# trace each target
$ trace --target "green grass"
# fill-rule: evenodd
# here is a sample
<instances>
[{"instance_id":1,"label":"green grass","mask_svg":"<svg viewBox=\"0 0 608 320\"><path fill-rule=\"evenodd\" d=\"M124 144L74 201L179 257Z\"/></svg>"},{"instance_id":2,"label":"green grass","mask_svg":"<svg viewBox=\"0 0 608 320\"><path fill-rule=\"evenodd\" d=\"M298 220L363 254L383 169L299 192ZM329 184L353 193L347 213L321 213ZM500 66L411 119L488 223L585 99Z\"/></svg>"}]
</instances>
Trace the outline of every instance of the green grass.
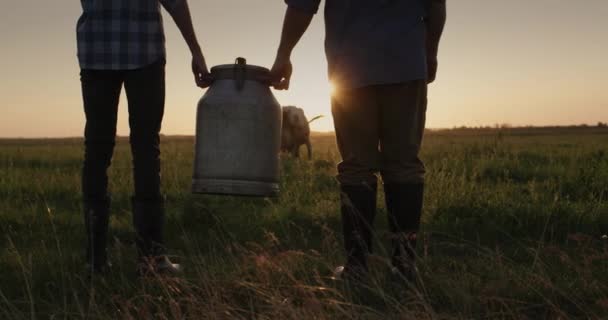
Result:
<instances>
[{"instance_id":1,"label":"green grass","mask_svg":"<svg viewBox=\"0 0 608 320\"><path fill-rule=\"evenodd\" d=\"M134 248L129 199L133 190L128 142L119 141L111 170L112 213L110 255L116 269L109 277L88 281L84 272L82 250L84 238L79 185L83 142L77 139L51 140L0 140L0 319L351 319L527 319L608 318L608 240L602 238L608 231L608 130L574 129L563 130L465 130L430 132L425 138L422 156L428 171L422 235L419 247L421 283L417 288L406 288L388 277L386 210L380 204L375 254L372 258L372 279L364 286L351 287L328 280L331 270L343 260L335 166L339 160L333 136L319 135L312 140L316 155L312 161L282 158L281 197L275 200L191 195L190 189L193 153L193 138L165 138L163 142L163 189L167 199L167 239L175 259L185 265L186 273L181 278L137 279L134 273Z\"/></svg>"}]
</instances>

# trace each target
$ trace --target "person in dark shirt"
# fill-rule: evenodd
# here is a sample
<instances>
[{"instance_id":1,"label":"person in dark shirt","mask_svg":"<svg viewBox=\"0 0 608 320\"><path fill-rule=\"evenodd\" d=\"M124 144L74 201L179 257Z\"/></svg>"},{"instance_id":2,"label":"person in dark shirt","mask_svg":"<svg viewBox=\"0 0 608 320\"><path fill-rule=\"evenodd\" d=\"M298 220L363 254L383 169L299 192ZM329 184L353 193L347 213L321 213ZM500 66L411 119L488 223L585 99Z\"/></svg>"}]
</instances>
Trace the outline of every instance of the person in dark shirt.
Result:
<instances>
[{"instance_id":1,"label":"person in dark shirt","mask_svg":"<svg viewBox=\"0 0 608 320\"><path fill-rule=\"evenodd\" d=\"M84 204L84 214L87 237L86 252L88 269L93 273L101 273L108 270L109 265L106 252L110 202L107 170L110 165L115 144L118 103L121 90L124 85L128 101L131 149L133 157L135 193L132 199L133 209L133 221L136 232L136 241L139 257L138 270L140 274L163 272L178 272L180 268L168 259L163 239L164 209L160 186L160 132L165 100L165 39L160 9L161 5L170 13L192 52L192 67L196 84L201 87L208 87L211 81L203 54L194 33L187 0L81 0L83 12L77 23L78 58L81 70L81 82L86 120L85 135L85 153L82 177L82 188Z\"/></svg>"},{"instance_id":2,"label":"person in dark shirt","mask_svg":"<svg viewBox=\"0 0 608 320\"><path fill-rule=\"evenodd\" d=\"M341 209L345 247L347 258L345 265L336 268L335 275L341 278L363 280L368 272L367 256L372 251L373 223L376 211L377 175L379 171L383 181L393 248L391 260L392 271L410 281L416 279L415 249L422 209L425 167L418 156L424 131L427 102L427 84L433 82L436 76L438 47L446 18L446 0L326 0L325 5L326 37L325 44L330 80L336 89L332 97L332 111L339 150L343 160L338 166L338 179L341 191ZM288 8L285 16L281 40L274 65L271 71L275 89L289 89L292 70L290 58L293 49L309 25L320 4L320 0L286 0Z\"/></svg>"}]
</instances>

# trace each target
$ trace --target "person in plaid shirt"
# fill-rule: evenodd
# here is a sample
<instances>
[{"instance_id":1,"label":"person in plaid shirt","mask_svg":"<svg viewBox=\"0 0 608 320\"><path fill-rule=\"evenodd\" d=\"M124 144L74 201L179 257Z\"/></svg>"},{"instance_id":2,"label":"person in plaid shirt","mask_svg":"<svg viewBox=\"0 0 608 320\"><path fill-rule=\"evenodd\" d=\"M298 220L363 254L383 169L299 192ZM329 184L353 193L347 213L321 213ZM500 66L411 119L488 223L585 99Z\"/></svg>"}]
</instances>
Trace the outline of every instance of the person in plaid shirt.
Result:
<instances>
[{"instance_id":1,"label":"person in plaid shirt","mask_svg":"<svg viewBox=\"0 0 608 320\"><path fill-rule=\"evenodd\" d=\"M77 24L77 42L83 100L86 119L85 134L85 151L82 178L82 188L84 204L84 214L87 236L87 265L91 273L102 273L108 270L109 264L106 252L110 202L107 171L111 163L115 141L118 104L123 85L128 99L131 150L133 158L135 193L132 198L133 216L139 260L138 269L139 274L162 272L177 272L181 269L167 258L163 237L164 206L160 188L160 132L165 100L165 41L161 11L161 5L169 12L182 34L192 54L192 68L196 84L202 88L208 87L212 81L194 31L187 0L81 0L83 12Z\"/></svg>"}]
</instances>

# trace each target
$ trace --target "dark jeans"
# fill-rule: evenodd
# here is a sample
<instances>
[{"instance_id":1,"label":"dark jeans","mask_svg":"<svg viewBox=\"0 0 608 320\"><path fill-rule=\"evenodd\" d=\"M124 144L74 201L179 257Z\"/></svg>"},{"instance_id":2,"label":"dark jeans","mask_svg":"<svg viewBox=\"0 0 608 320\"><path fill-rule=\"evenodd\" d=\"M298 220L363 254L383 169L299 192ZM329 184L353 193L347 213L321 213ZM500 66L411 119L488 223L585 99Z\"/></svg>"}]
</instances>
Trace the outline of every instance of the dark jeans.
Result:
<instances>
[{"instance_id":1,"label":"dark jeans","mask_svg":"<svg viewBox=\"0 0 608 320\"><path fill-rule=\"evenodd\" d=\"M419 184L424 182L425 167L418 156L420 149L425 126L427 99L427 84L422 79L398 84L380 85L369 86L350 90L341 90L334 94L332 101L332 111L339 150L343 160L338 166L338 180L343 185L375 185L377 180L376 175L379 171L385 183L400 184Z\"/></svg>"},{"instance_id":2,"label":"dark jeans","mask_svg":"<svg viewBox=\"0 0 608 320\"><path fill-rule=\"evenodd\" d=\"M165 62L163 60L148 66L134 70L81 70L81 81L86 119L85 138L85 155L82 178L82 189L85 202L104 202L108 197L108 181L107 170L111 163L115 141L119 98L123 84L128 100L131 151L133 156L135 191L135 199L142 201L157 201L161 199L160 186L160 139L159 135L164 112L165 94Z\"/></svg>"}]
</instances>

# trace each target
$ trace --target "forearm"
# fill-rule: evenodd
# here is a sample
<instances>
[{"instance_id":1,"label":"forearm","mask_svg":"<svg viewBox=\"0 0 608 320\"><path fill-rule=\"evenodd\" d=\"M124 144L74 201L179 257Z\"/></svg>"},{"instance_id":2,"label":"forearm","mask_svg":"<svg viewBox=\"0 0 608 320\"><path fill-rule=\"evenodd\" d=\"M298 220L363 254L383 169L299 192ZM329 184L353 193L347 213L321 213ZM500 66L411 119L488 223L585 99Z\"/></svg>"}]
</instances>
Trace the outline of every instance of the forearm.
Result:
<instances>
[{"instance_id":1,"label":"forearm","mask_svg":"<svg viewBox=\"0 0 608 320\"><path fill-rule=\"evenodd\" d=\"M202 52L197 39L194 29L190 12L187 0L181 0L176 6L169 10L168 9L169 13L172 17L181 33L189 48L193 56L202 56Z\"/></svg>"},{"instance_id":2,"label":"forearm","mask_svg":"<svg viewBox=\"0 0 608 320\"><path fill-rule=\"evenodd\" d=\"M280 43L277 56L282 57L289 57L291 54L295 46L299 41L304 33L308 28L314 15L289 7L286 12Z\"/></svg>"},{"instance_id":3,"label":"forearm","mask_svg":"<svg viewBox=\"0 0 608 320\"><path fill-rule=\"evenodd\" d=\"M437 56L440 41L446 21L447 12L446 7L446 0L427 0L430 1L429 12L426 24L427 26L427 54L430 56Z\"/></svg>"}]
</instances>

